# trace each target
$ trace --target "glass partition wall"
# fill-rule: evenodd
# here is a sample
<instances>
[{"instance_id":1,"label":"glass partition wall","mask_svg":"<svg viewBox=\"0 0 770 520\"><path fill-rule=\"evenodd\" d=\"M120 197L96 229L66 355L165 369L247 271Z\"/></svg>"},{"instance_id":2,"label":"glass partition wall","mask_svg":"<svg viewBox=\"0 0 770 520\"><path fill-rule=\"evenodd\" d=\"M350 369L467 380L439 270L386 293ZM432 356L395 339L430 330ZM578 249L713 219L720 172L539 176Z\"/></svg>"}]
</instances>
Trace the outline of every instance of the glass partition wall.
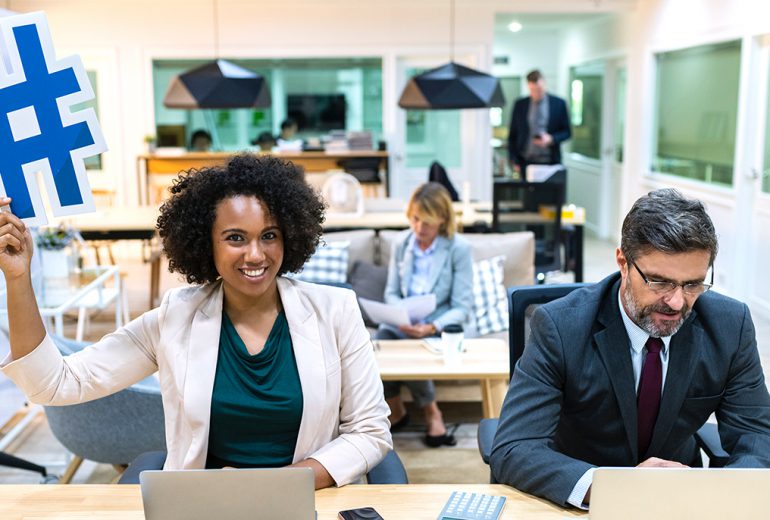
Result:
<instances>
[{"instance_id":1,"label":"glass partition wall","mask_svg":"<svg viewBox=\"0 0 770 520\"><path fill-rule=\"evenodd\" d=\"M156 133L159 146L189 147L191 134L200 128L208 131L214 138L213 148L217 150L233 151L252 147L251 143L262 131L277 135L282 121L290 116L299 123L298 137L307 140L320 139L332 130L371 131L375 147L382 134L382 63L380 58L315 58L307 59L234 59L230 61L264 76L270 88L272 99L272 107L257 109L200 110L169 109L163 106L163 99L172 77L205 63L210 60L153 60L153 79Z\"/></svg>"},{"instance_id":2,"label":"glass partition wall","mask_svg":"<svg viewBox=\"0 0 770 520\"><path fill-rule=\"evenodd\" d=\"M601 159L603 81L604 71L601 63L590 63L570 68L570 93L569 106L572 129L572 137L569 143L571 152L579 154L592 159Z\"/></svg>"},{"instance_id":3,"label":"glass partition wall","mask_svg":"<svg viewBox=\"0 0 770 520\"><path fill-rule=\"evenodd\" d=\"M660 172L720 185L732 186L737 115L741 52L741 41L730 41L657 54L656 125L654 144L653 169Z\"/></svg>"}]
</instances>

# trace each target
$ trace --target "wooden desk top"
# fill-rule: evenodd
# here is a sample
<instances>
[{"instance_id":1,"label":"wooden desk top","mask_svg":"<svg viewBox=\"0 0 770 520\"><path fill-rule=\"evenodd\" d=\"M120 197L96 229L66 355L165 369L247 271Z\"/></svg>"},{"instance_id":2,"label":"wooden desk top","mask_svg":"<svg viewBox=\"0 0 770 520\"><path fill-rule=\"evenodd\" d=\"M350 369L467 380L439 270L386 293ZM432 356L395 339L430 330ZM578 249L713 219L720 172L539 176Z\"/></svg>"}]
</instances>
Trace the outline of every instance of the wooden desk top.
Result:
<instances>
[{"instance_id":1,"label":"wooden desk top","mask_svg":"<svg viewBox=\"0 0 770 520\"><path fill-rule=\"evenodd\" d=\"M424 379L443 380L474 379L506 379L509 375L509 349L502 339L469 339L463 341L466 351L459 355L459 363L445 364L442 356L432 352L425 346L423 340L377 340L375 353L382 380L420 380Z\"/></svg>"},{"instance_id":2,"label":"wooden desk top","mask_svg":"<svg viewBox=\"0 0 770 520\"><path fill-rule=\"evenodd\" d=\"M574 510L567 510L504 485L431 484L427 485L351 485L340 488L330 488L316 492L316 508L319 520L337 520L337 511L368 506L374 507L386 520L435 520L453 490L503 495L508 498L500 518L505 520L522 519L558 519L578 517L586 517L584 513ZM0 518L7 520L83 519L138 520L144 519L139 485L0 485Z\"/></svg>"},{"instance_id":3,"label":"wooden desk top","mask_svg":"<svg viewBox=\"0 0 770 520\"><path fill-rule=\"evenodd\" d=\"M372 150L345 150L329 152L321 150L313 151L273 151L266 153L255 150L247 151L257 155L272 155L277 157L289 159L299 157L307 158L324 157L380 157L384 158L389 156L388 151ZM196 159L223 159L231 157L240 152L192 152L172 153L167 153L143 154L138 157L141 159L173 160Z\"/></svg>"},{"instance_id":4,"label":"wooden desk top","mask_svg":"<svg viewBox=\"0 0 770 520\"><path fill-rule=\"evenodd\" d=\"M101 209L94 213L56 219L56 223L64 220L82 231L92 231L113 230L117 231L134 230L154 230L159 212L159 208L155 206L139 206L135 207L117 207ZM325 229L349 229L353 228L370 229L405 229L409 227L408 219L403 211L380 211L376 212L366 212L360 216L343 216L327 213L324 225ZM492 213L486 209L491 208L491 202L477 202L466 207L459 203L455 203L455 209L458 213L458 221L467 226L482 222L491 225ZM562 223L582 224L585 216L581 214L576 218L563 218Z\"/></svg>"}]
</instances>

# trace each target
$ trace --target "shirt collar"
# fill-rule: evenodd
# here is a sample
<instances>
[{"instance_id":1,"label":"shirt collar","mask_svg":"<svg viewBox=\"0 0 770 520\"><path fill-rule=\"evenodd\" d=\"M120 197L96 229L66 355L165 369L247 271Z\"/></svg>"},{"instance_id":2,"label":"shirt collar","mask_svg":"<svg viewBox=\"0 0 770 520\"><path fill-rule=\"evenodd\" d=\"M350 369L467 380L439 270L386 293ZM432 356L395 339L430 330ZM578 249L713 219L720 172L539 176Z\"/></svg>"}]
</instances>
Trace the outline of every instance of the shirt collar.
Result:
<instances>
[{"instance_id":1,"label":"shirt collar","mask_svg":"<svg viewBox=\"0 0 770 520\"><path fill-rule=\"evenodd\" d=\"M424 251L417 245L416 240L416 236L412 232L410 239L410 248L414 251L415 255L426 256L432 254L435 250L439 241L439 236L436 237L428 248Z\"/></svg>"},{"instance_id":2,"label":"shirt collar","mask_svg":"<svg viewBox=\"0 0 770 520\"><path fill-rule=\"evenodd\" d=\"M621 298L621 293L619 289L618 294L618 302L621 316L631 344L631 347L635 352L640 353L644 347L650 335L636 324L627 314ZM661 336L660 338L664 344L663 350L664 354L667 353L672 336Z\"/></svg>"}]
</instances>

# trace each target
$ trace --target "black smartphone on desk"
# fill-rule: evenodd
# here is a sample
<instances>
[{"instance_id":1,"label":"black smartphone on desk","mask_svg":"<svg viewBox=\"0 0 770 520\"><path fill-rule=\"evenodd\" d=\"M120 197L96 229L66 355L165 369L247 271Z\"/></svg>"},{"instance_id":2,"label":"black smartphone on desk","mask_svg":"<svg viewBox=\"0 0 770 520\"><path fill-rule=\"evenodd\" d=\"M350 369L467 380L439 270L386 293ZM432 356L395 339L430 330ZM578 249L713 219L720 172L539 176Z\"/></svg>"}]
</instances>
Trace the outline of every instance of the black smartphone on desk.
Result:
<instances>
[{"instance_id":1,"label":"black smartphone on desk","mask_svg":"<svg viewBox=\"0 0 770 520\"><path fill-rule=\"evenodd\" d=\"M341 511L338 514L338 520L384 520L374 508L370 507L366 507L364 508L359 508Z\"/></svg>"}]
</instances>

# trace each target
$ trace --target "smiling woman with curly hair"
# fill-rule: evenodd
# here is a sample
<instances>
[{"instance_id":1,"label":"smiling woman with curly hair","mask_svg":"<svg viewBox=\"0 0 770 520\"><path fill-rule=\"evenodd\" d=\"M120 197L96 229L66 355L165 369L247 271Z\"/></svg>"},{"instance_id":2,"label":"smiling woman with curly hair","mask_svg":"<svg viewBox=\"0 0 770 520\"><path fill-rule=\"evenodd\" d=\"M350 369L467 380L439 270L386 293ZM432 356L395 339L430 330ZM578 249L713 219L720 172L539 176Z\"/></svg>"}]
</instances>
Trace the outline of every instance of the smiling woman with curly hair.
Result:
<instances>
[{"instance_id":1,"label":"smiling woman with curly hair","mask_svg":"<svg viewBox=\"0 0 770 520\"><path fill-rule=\"evenodd\" d=\"M161 206L158 227L164 250L169 260L169 270L184 275L188 283L205 283L215 281L219 275L214 264L211 234L218 204L223 199L237 195L256 197L262 202L282 230L284 245L283 263L278 271L279 275L300 270L316 248L323 230L324 204L305 181L303 172L292 163L269 156L239 155L232 158L226 166L194 170L181 174L170 189L172 197Z\"/></svg>"},{"instance_id":2,"label":"smiling woman with curly hair","mask_svg":"<svg viewBox=\"0 0 770 520\"><path fill-rule=\"evenodd\" d=\"M82 351L63 359L42 323L28 277L33 244L24 223L9 212L0 213L0 266L8 281L9 319L11 323L11 362L1 369L36 402L47 405L74 404L119 391L157 371L164 404L167 454L133 470L149 469L164 460L167 469L303 466L313 468L317 488L351 483L375 466L392 446L387 419L388 412L370 340L352 291L297 281L280 275L299 270L316 249L322 230L324 204L295 165L269 156L237 155L224 166L182 172L171 188L172 196L161 208L158 226L171 271L182 274L191 285L166 292L161 305Z\"/></svg>"}]
</instances>

